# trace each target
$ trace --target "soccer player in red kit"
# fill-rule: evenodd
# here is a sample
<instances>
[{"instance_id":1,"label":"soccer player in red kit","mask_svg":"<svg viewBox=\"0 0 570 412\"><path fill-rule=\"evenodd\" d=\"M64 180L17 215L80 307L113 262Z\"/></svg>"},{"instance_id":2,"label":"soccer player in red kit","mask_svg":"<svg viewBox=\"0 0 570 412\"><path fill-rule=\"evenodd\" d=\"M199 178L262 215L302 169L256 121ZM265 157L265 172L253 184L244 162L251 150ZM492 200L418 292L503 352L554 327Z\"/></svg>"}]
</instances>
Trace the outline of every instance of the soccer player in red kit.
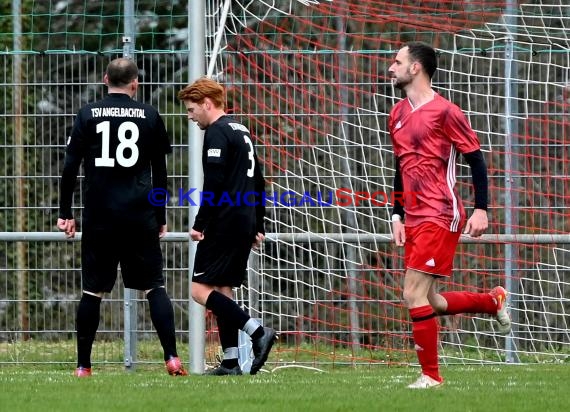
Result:
<instances>
[{"instance_id":1,"label":"soccer player in red kit","mask_svg":"<svg viewBox=\"0 0 570 412\"><path fill-rule=\"evenodd\" d=\"M473 237L480 237L488 227L487 208L487 170L478 139L460 108L435 92L431 86L431 79L437 68L436 52L431 46L418 42L411 42L401 48L389 70L393 85L405 92L406 98L398 102L390 112L389 126L396 162L394 193L407 192L416 194L413 199L404 198L404 205L394 201L392 220L394 241L399 246L405 246L405 272L403 297L411 318L414 343L422 373L418 380L407 387L412 388L427 388L441 385L444 379L439 375L438 354L438 327L437 316L464 313L486 313L496 317L499 332L506 333L510 332L511 322L506 302L507 291L499 285L487 293L455 292L437 293L435 279L450 276L456 247L462 230ZM458 154L462 154L471 169L475 198L474 212L467 221L463 205L455 187L456 179L455 169Z\"/></svg>"}]
</instances>

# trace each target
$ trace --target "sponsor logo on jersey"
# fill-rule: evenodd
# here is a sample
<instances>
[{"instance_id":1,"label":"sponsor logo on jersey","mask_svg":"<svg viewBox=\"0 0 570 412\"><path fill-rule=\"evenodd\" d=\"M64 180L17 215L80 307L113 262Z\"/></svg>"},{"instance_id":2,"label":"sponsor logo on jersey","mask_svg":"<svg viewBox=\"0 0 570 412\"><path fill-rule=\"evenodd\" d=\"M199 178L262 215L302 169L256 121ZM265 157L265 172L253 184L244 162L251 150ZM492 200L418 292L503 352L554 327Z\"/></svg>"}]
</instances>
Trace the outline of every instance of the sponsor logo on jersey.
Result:
<instances>
[{"instance_id":1,"label":"sponsor logo on jersey","mask_svg":"<svg viewBox=\"0 0 570 412\"><path fill-rule=\"evenodd\" d=\"M395 129L399 129L403 126L402 125L401 121L398 121L395 127Z\"/></svg>"},{"instance_id":2,"label":"sponsor logo on jersey","mask_svg":"<svg viewBox=\"0 0 570 412\"><path fill-rule=\"evenodd\" d=\"M220 149L210 148L212 149L208 149L207 155L209 156L207 157L221 157L221 149Z\"/></svg>"}]
</instances>

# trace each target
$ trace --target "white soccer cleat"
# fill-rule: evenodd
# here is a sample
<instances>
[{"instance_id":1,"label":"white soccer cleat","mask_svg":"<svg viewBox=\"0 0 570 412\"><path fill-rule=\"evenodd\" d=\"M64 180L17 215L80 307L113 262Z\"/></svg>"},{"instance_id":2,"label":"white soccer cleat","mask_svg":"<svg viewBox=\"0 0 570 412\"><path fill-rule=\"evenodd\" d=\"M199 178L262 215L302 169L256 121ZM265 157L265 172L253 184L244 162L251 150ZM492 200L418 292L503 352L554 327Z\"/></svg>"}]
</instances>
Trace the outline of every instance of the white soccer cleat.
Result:
<instances>
[{"instance_id":1,"label":"white soccer cleat","mask_svg":"<svg viewBox=\"0 0 570 412\"><path fill-rule=\"evenodd\" d=\"M426 389L443 385L443 380L441 381L436 380L429 376L424 374L422 374L415 382L407 386L408 388L415 389Z\"/></svg>"},{"instance_id":2,"label":"white soccer cleat","mask_svg":"<svg viewBox=\"0 0 570 412\"><path fill-rule=\"evenodd\" d=\"M507 297L508 293L503 287L499 286L493 288L489 293L493 298L497 305L497 312L495 316L497 323L497 330L502 334L508 334L511 330L511 319L507 303Z\"/></svg>"}]
</instances>

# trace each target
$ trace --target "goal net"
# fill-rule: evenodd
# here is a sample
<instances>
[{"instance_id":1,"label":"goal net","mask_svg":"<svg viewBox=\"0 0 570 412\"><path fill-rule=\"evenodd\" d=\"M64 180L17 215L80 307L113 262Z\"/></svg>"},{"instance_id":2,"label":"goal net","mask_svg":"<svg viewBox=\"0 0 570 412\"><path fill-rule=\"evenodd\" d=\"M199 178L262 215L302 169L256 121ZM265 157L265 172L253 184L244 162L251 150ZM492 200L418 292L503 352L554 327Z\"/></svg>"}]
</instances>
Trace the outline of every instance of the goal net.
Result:
<instances>
[{"instance_id":1,"label":"goal net","mask_svg":"<svg viewBox=\"0 0 570 412\"><path fill-rule=\"evenodd\" d=\"M533 2L459 1L428 2L340 1L235 2L226 26L224 50L216 56L217 68L230 88L230 106L249 126L256 138L268 179L270 239L252 264L256 274L242 293L251 311L281 331L280 351L292 353L299 364L414 362L408 314L402 303L402 252L390 244L390 209L394 161L386 122L391 107L402 97L390 84L386 71L399 47L407 41L420 40L434 45L439 53L439 69L433 83L435 90L462 107L481 142L490 173L489 242L471 242L465 238L459 247L451 280L438 283L442 289L484 292L499 284L509 288L514 324L513 333L506 338L495 333L492 319L475 316L441 317L441 357L444 362L554 361L564 358L570 347L568 327L570 254L568 249L569 153L570 7L562 1ZM469 167L458 165L459 188L468 209L473 206Z\"/></svg>"}]
</instances>

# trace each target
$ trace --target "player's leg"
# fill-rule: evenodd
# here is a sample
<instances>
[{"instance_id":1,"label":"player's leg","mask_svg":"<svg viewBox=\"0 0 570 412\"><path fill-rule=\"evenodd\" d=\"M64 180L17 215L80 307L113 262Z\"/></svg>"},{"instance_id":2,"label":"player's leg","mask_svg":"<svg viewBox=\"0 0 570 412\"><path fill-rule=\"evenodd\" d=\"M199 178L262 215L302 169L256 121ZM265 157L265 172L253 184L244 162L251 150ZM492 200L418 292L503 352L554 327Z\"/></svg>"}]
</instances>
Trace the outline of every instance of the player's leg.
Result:
<instances>
[{"instance_id":1,"label":"player's leg","mask_svg":"<svg viewBox=\"0 0 570 412\"><path fill-rule=\"evenodd\" d=\"M207 375L241 375L242 371L239 364L238 357L239 353L238 344L238 329L234 326L224 317L216 317L220 342L223 352L223 356L220 366L206 372ZM215 288L221 293L233 300L233 289L228 287Z\"/></svg>"},{"instance_id":2,"label":"player's leg","mask_svg":"<svg viewBox=\"0 0 570 412\"><path fill-rule=\"evenodd\" d=\"M221 319L223 327L237 332L240 329L247 333L252 339L252 346L254 353L254 360L252 364L251 374L256 374L266 361L269 353L273 344L276 339L276 333L272 328L264 327L255 319L250 317L235 301L209 285L197 282L193 282L192 287L192 296L195 301L203 305L213 313L219 321Z\"/></svg>"},{"instance_id":3,"label":"player's leg","mask_svg":"<svg viewBox=\"0 0 570 412\"><path fill-rule=\"evenodd\" d=\"M412 322L412 330L417 356L422 369L422 374L416 383L409 385L410 388L425 388L439 385L444 381L439 373L438 354L438 342L439 326L436 312L430 301L430 295L434 289L435 277L445 277L451 275L453 257L459 234L450 232L433 223L424 223L415 227L406 228L405 260L406 270L404 282L404 299L409 311Z\"/></svg>"},{"instance_id":4,"label":"player's leg","mask_svg":"<svg viewBox=\"0 0 570 412\"><path fill-rule=\"evenodd\" d=\"M162 254L159 237L156 231L145 231L134 236L129 244L124 247L124 252L121 256L121 268L125 287L140 290L144 290L148 301L151 320L159 338L163 351L163 356L167 372L172 376L187 375L177 353L175 329L174 312L171 300L165 289L163 273Z\"/></svg>"},{"instance_id":5,"label":"player's leg","mask_svg":"<svg viewBox=\"0 0 570 412\"><path fill-rule=\"evenodd\" d=\"M435 286L430 289L428 297L430 303L438 315L453 315L463 313L481 313L493 315L497 319L498 325L497 329L501 333L508 333L511 328L511 321L506 300L507 296L506 290L502 286L497 286L487 293L478 293L463 291L437 292ZM450 245L454 242L453 235L450 235L449 241ZM444 233L440 236L447 236Z\"/></svg>"},{"instance_id":6,"label":"player's leg","mask_svg":"<svg viewBox=\"0 0 570 412\"><path fill-rule=\"evenodd\" d=\"M416 352L422 371L422 376L427 376L438 384L444 381L439 373L438 350L438 339L439 327L436 315L428 300L427 295L435 280L431 275L417 271L409 268L406 272L404 282L404 299L409 312L412 323L412 333ZM410 385L410 387L415 388L417 383ZM426 378L419 377L422 382Z\"/></svg>"},{"instance_id":7,"label":"player's leg","mask_svg":"<svg viewBox=\"0 0 570 412\"><path fill-rule=\"evenodd\" d=\"M510 332L511 328L511 320L506 300L507 296L507 292L502 286L497 286L487 293L477 293L462 291L442 292L438 294L434 290L430 297L430 301L439 315L451 315L463 313L481 313L493 315L497 321L497 328L499 332L505 334Z\"/></svg>"},{"instance_id":8,"label":"player's leg","mask_svg":"<svg viewBox=\"0 0 570 412\"><path fill-rule=\"evenodd\" d=\"M148 301L151 320L159 338L163 351L163 355L164 361L168 361L172 357L177 357L176 340L175 335L174 313L171 301L163 286L146 291L146 297Z\"/></svg>"},{"instance_id":9,"label":"player's leg","mask_svg":"<svg viewBox=\"0 0 570 412\"><path fill-rule=\"evenodd\" d=\"M225 324L228 329L243 330L251 337L254 356L250 373L255 375L266 361L269 353L277 337L275 330L261 325L256 319L252 318L230 297L216 289L238 287L242 284L245 278L247 263L252 243L243 241L205 238L198 245L196 253L194 274L192 280L192 297L198 303L203 305Z\"/></svg>"},{"instance_id":10,"label":"player's leg","mask_svg":"<svg viewBox=\"0 0 570 412\"><path fill-rule=\"evenodd\" d=\"M437 294L434 290L430 296L430 301L436 311L440 315L453 315L463 313L483 313L496 315L497 310L497 302L490 293L477 293L462 291L441 292Z\"/></svg>"},{"instance_id":11,"label":"player's leg","mask_svg":"<svg viewBox=\"0 0 570 412\"><path fill-rule=\"evenodd\" d=\"M93 344L99 324L100 318L100 305L102 298L102 294L89 292L84 290L78 306L76 317L77 349L77 367L74 374L79 377L91 376L91 354Z\"/></svg>"},{"instance_id":12,"label":"player's leg","mask_svg":"<svg viewBox=\"0 0 570 412\"><path fill-rule=\"evenodd\" d=\"M84 226L81 245L82 255L82 282L83 292L78 307L76 317L77 345L77 352L78 360L75 375L79 377L91 376L91 357L92 349L100 319L100 306L103 293L111 291L115 282L117 274L117 259L112 245L108 248L109 242L105 233Z\"/></svg>"}]
</instances>

